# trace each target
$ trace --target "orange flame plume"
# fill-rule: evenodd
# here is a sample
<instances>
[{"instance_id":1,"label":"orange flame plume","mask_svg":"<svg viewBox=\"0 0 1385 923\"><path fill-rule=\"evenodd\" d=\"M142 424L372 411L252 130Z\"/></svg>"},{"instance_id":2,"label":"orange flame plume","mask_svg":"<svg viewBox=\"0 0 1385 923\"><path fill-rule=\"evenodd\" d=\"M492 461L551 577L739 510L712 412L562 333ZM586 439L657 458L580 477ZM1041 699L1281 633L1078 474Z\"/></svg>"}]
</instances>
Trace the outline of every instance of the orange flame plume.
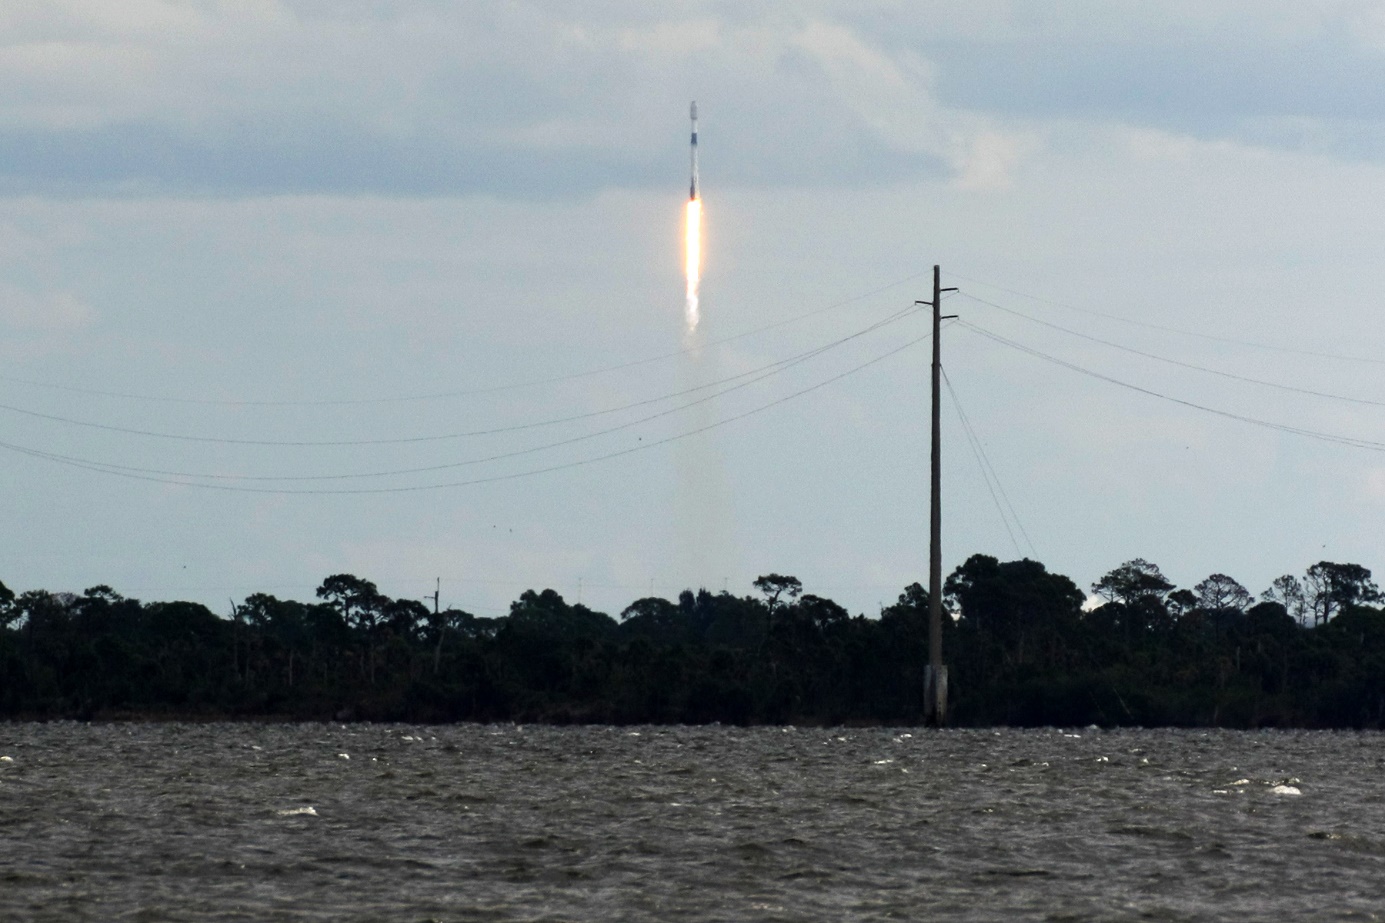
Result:
<instances>
[{"instance_id":1,"label":"orange flame plume","mask_svg":"<svg viewBox=\"0 0 1385 923\"><path fill-rule=\"evenodd\" d=\"M691 333L696 330L700 319L699 302L699 290L701 263L701 225L702 211L700 198L693 198L687 202L686 221L685 269L687 282L687 301L685 313L687 332Z\"/></svg>"}]
</instances>

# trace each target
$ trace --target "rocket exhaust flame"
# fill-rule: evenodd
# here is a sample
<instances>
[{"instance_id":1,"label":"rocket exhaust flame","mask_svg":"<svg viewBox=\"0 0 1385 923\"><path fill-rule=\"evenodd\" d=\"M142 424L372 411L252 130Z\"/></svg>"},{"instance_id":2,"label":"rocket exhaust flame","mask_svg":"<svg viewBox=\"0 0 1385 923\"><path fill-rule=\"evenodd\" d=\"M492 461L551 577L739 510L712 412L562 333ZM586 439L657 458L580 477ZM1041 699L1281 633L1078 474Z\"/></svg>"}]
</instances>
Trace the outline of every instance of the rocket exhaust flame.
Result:
<instances>
[{"instance_id":1,"label":"rocket exhaust flame","mask_svg":"<svg viewBox=\"0 0 1385 923\"><path fill-rule=\"evenodd\" d=\"M687 282L687 298L685 312L686 330L688 334L695 332L700 319L699 294L701 259L701 203L698 185L698 152L697 107L695 101L690 104L691 134L691 171L689 197L686 213L685 271Z\"/></svg>"},{"instance_id":2,"label":"rocket exhaust flame","mask_svg":"<svg viewBox=\"0 0 1385 923\"><path fill-rule=\"evenodd\" d=\"M686 237L685 268L687 283L687 295L685 313L686 328L688 333L695 332L700 319L699 294L701 251L701 199L693 198L688 201L686 208Z\"/></svg>"}]
</instances>

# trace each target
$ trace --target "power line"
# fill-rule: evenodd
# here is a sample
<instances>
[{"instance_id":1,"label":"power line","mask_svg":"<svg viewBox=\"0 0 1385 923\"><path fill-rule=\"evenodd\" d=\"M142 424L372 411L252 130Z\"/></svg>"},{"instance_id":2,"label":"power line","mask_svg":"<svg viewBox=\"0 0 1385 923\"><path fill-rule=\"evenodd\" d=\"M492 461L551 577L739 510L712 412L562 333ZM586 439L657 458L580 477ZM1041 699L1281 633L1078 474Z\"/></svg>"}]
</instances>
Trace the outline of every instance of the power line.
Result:
<instances>
[{"instance_id":1,"label":"power line","mask_svg":"<svg viewBox=\"0 0 1385 923\"><path fill-rule=\"evenodd\" d=\"M1015 525L1023 536L1032 554L1037 557L1037 552L1014 507L985 451L984 446L965 411L945 369L942 369L942 376L968 441L980 468L985 483L1017 554L1022 553L999 498L1003 498L1005 504L1009 509L1009 519L1013 519Z\"/></svg>"},{"instance_id":2,"label":"power line","mask_svg":"<svg viewBox=\"0 0 1385 923\"><path fill-rule=\"evenodd\" d=\"M424 485L369 488L290 489L207 483L183 480L130 470L118 470L100 463L90 463L0 441L0 448L19 454L77 468L134 480L221 491L266 494L359 495L416 492L499 482L535 476L589 465L614 459L685 439L755 415L818 390L874 365L928 339L931 334L926 334L827 379L746 411L682 433L600 455L536 469L467 480Z\"/></svg>"},{"instance_id":3,"label":"power line","mask_svg":"<svg viewBox=\"0 0 1385 923\"><path fill-rule=\"evenodd\" d=\"M1287 392L1348 403L1372 406L1385 406L1385 401L1375 400L1319 391L1241 375L1163 356L1070 329L1054 323L1037 318L964 292L963 297L1023 319L1078 338L1164 363L1240 382L1263 386Z\"/></svg>"},{"instance_id":4,"label":"power line","mask_svg":"<svg viewBox=\"0 0 1385 923\"><path fill-rule=\"evenodd\" d=\"M756 377L695 400L608 428L548 443L477 458L435 465L359 473L293 476L268 476L209 474L123 465L32 449L50 460L91 466L114 473L126 472L169 477L222 481L294 482L361 479L437 472L513 458L587 441L637 426L709 402L732 392L751 386L896 321L919 312L911 306L852 334L793 358L765 367L769 369ZM10 444L0 443L6 447L17 449L24 448Z\"/></svg>"},{"instance_id":5,"label":"power line","mask_svg":"<svg viewBox=\"0 0 1385 923\"><path fill-rule=\"evenodd\" d=\"M1019 545L1005 512L1001 505L984 464L979 453L973 435L963 422L964 432L969 446L978 465L986 488L990 496L1017 555L1021 553ZM957 402L953 393L954 407L958 407ZM952 390L949 381L948 385L950 394ZM945 372L943 376L946 381Z\"/></svg>"},{"instance_id":6,"label":"power line","mask_svg":"<svg viewBox=\"0 0 1385 923\"><path fill-rule=\"evenodd\" d=\"M1129 318L1046 298L981 280L970 278L954 272L951 274L961 280L975 283L1007 293L1057 307L1130 325L1195 338L1281 353L1370 364L1385 365L1385 359L1302 349L1257 341L1216 335Z\"/></svg>"},{"instance_id":7,"label":"power line","mask_svg":"<svg viewBox=\"0 0 1385 923\"><path fill-rule=\"evenodd\" d=\"M410 395L354 399L282 400L241 400L177 397L85 388L4 375L0 375L0 381L27 386L87 395L150 402L207 406L238 407L308 407L353 406L414 402L490 394L573 381L638 367L694 353L703 349L737 341L792 324L871 298L925 276L927 272L919 272L863 293L848 297L811 311L700 345L645 358L564 375L494 386Z\"/></svg>"},{"instance_id":8,"label":"power line","mask_svg":"<svg viewBox=\"0 0 1385 923\"><path fill-rule=\"evenodd\" d=\"M418 436L352 440L268 440L197 436L117 426L36 411L1 403L0 410L66 425L155 439L205 444L303 448L348 447L414 444L501 434L548 427L617 413L674 399L771 370L781 371L918 311L910 306L850 335L791 357L707 384L610 408L559 418L464 432ZM769 375L764 375L747 383L754 383ZM726 389L723 393L738 389L744 385ZM694 401L682 406L692 406L703 401Z\"/></svg>"},{"instance_id":9,"label":"power line","mask_svg":"<svg viewBox=\"0 0 1385 923\"><path fill-rule=\"evenodd\" d=\"M1135 392L1221 417L1277 431L1301 436L1326 442L1374 451L1385 451L1385 443L1302 428L1227 411L1179 398L1121 380L1083 367L1040 351L965 321L958 321L961 326L987 339L1086 376L1112 384Z\"/></svg>"}]
</instances>

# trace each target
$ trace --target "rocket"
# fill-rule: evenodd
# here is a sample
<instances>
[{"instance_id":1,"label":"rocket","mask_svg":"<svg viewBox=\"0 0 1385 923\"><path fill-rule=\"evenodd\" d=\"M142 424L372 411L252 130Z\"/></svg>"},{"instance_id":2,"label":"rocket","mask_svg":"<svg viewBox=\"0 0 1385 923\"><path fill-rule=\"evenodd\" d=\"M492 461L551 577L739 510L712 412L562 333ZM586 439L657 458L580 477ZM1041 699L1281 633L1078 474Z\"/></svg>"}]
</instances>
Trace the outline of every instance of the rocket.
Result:
<instances>
[{"instance_id":1,"label":"rocket","mask_svg":"<svg viewBox=\"0 0 1385 923\"><path fill-rule=\"evenodd\" d=\"M698 147L697 114L696 101L693 101L690 106L691 132L691 169L690 192L690 201L696 201L698 197Z\"/></svg>"}]
</instances>

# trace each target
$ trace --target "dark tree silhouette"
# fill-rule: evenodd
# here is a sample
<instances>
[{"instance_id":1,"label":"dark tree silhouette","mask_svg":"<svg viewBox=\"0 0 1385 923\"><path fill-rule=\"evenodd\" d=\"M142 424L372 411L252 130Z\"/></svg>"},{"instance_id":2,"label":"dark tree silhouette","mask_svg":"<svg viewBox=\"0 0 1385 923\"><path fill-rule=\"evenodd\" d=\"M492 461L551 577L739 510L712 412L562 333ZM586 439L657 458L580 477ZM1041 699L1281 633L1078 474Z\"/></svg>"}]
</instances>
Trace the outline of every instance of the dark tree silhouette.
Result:
<instances>
[{"instance_id":1,"label":"dark tree silhouette","mask_svg":"<svg viewBox=\"0 0 1385 923\"><path fill-rule=\"evenodd\" d=\"M1198 607L1204 610L1215 611L1232 609L1244 611L1253 601L1251 596L1244 586L1225 574L1216 573L1211 575L1193 587L1193 591L1196 595Z\"/></svg>"},{"instance_id":2,"label":"dark tree silhouette","mask_svg":"<svg viewBox=\"0 0 1385 923\"><path fill-rule=\"evenodd\" d=\"M1092 592L1108 601L1132 606L1149 599L1153 599L1162 602L1167 593L1174 589L1174 585L1166 579L1157 566L1141 558L1136 558L1121 565L1108 573L1092 585Z\"/></svg>"},{"instance_id":3,"label":"dark tree silhouette","mask_svg":"<svg viewBox=\"0 0 1385 923\"><path fill-rule=\"evenodd\" d=\"M1303 586L1295 576L1287 574L1275 579L1269 588L1262 593L1261 600L1268 602L1275 603L1282 607L1286 614L1297 623L1302 624L1307 620L1307 602Z\"/></svg>"},{"instance_id":4,"label":"dark tree silhouette","mask_svg":"<svg viewBox=\"0 0 1385 923\"><path fill-rule=\"evenodd\" d=\"M802 584L796 577L773 574L759 576L753 583L754 587L766 596L766 604L772 613L779 604L781 597L786 596L792 599L796 599L802 591Z\"/></svg>"},{"instance_id":5,"label":"dark tree silhouette","mask_svg":"<svg viewBox=\"0 0 1385 923\"><path fill-rule=\"evenodd\" d=\"M1346 608L1378 601L1381 597L1380 591L1371 578L1371 570L1356 564L1342 564L1323 561L1313 565L1308 569L1304 583L1304 597L1307 610L1311 615L1315 625L1324 625L1338 612Z\"/></svg>"}]
</instances>

